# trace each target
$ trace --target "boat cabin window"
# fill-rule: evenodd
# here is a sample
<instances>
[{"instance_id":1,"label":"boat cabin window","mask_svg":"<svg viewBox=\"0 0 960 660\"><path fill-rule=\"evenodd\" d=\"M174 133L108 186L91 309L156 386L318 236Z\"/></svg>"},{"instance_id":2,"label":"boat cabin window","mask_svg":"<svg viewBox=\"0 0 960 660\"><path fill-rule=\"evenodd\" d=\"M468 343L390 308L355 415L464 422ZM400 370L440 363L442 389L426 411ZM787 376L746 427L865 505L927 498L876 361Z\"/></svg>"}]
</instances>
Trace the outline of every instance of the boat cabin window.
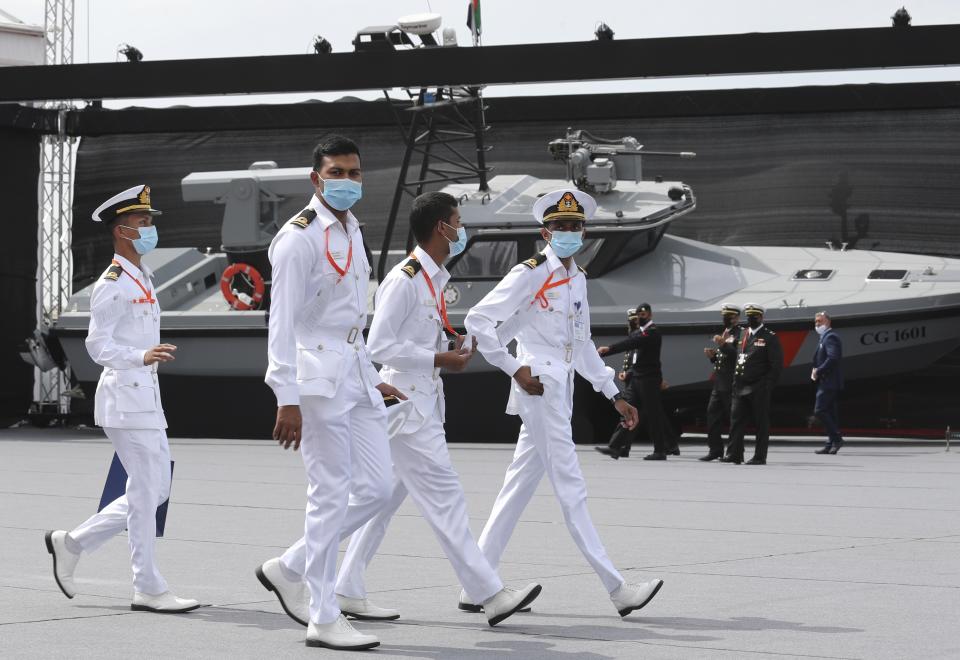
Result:
<instances>
[{"instance_id":1,"label":"boat cabin window","mask_svg":"<svg viewBox=\"0 0 960 660\"><path fill-rule=\"evenodd\" d=\"M900 269L875 269L870 272L867 277L867 280L875 280L898 281L904 279L909 271Z\"/></svg>"},{"instance_id":2,"label":"boat cabin window","mask_svg":"<svg viewBox=\"0 0 960 660\"><path fill-rule=\"evenodd\" d=\"M499 279L506 275L512 267L521 260L517 236L511 237L479 237L471 239L463 254L458 256L448 268L452 279L466 280L481 279Z\"/></svg>"},{"instance_id":3,"label":"boat cabin window","mask_svg":"<svg viewBox=\"0 0 960 660\"><path fill-rule=\"evenodd\" d=\"M627 240L622 242L622 247L617 254L611 267L611 270L631 261L653 250L657 245L665 230L662 226L661 228L642 231L631 234Z\"/></svg>"}]
</instances>

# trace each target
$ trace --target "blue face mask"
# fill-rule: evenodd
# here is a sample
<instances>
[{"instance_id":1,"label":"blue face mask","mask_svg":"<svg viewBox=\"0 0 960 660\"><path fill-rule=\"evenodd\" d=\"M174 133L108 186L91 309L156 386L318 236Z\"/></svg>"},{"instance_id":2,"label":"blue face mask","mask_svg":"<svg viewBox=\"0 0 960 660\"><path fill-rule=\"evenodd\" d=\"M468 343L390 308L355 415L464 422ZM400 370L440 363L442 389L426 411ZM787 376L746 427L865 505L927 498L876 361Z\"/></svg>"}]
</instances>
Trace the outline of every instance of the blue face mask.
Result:
<instances>
[{"instance_id":1,"label":"blue face mask","mask_svg":"<svg viewBox=\"0 0 960 660\"><path fill-rule=\"evenodd\" d=\"M463 227L456 228L458 238L455 242L444 236L450 243L450 257L456 256L463 252L466 246L468 239L465 228ZM440 223L452 229L455 229L450 225L441 221Z\"/></svg>"},{"instance_id":2,"label":"blue face mask","mask_svg":"<svg viewBox=\"0 0 960 660\"><path fill-rule=\"evenodd\" d=\"M324 185L322 195L325 201L333 208L339 211L345 211L351 208L362 196L362 187L361 183L348 179L320 179Z\"/></svg>"},{"instance_id":3,"label":"blue face mask","mask_svg":"<svg viewBox=\"0 0 960 660\"><path fill-rule=\"evenodd\" d=\"M138 232L140 237L137 239L130 239L125 236L123 237L131 241L138 254L143 255L154 249L158 243L158 234L155 226L133 227L122 225L124 227Z\"/></svg>"},{"instance_id":4,"label":"blue face mask","mask_svg":"<svg viewBox=\"0 0 960 660\"><path fill-rule=\"evenodd\" d=\"M583 231L559 231L557 232L551 232L551 239L550 244L556 254L559 258L564 258L572 256L582 248L583 244Z\"/></svg>"}]
</instances>

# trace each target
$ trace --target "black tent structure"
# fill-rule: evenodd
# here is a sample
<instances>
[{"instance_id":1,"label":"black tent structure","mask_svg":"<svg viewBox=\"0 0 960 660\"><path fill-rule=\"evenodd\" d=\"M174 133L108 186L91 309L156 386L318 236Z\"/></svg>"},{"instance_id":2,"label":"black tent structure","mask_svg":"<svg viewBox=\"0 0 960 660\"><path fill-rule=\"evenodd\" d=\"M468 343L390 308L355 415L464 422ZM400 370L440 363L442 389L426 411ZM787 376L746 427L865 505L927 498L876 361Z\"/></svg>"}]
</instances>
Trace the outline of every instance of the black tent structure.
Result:
<instances>
[{"instance_id":1,"label":"black tent structure","mask_svg":"<svg viewBox=\"0 0 960 660\"><path fill-rule=\"evenodd\" d=\"M467 48L9 68L0 70L0 141L14 177L3 177L17 241L4 242L5 286L18 293L5 328L0 363L10 367L0 397L0 417L21 417L29 402L30 372L16 355L15 344L33 329L35 299L31 296L36 267L36 167L31 172L40 135L59 131L82 138L76 165L73 242L74 285L82 286L100 271L106 254L86 216L103 198L128 185L131 167L165 204L164 242L169 245L217 247L221 210L180 201L179 181L191 171L246 168L252 160L276 160L281 167L303 166L317 137L333 130L359 137L364 154L365 192L362 210L373 244L381 237L403 145L387 101L196 107L102 109L97 102L59 115L25 104L44 99L156 98L253 93L312 92L448 85L497 85L515 83L941 66L960 64L960 25L842 30ZM948 82L622 94L500 98L489 100L491 163L497 172L557 176L557 166L546 157L545 143L573 125L611 136L634 135L655 149L696 149L697 161L670 161L658 173L693 183L701 205L675 232L713 242L821 245L824 240L853 239L876 249L960 255L960 147L955 139L960 127L960 83ZM193 427L171 415L171 433L263 435L264 420L234 418L236 429ZM960 358L955 356L938 366L932 382L955 384ZM238 392L269 404L269 392L259 383Z\"/></svg>"}]
</instances>

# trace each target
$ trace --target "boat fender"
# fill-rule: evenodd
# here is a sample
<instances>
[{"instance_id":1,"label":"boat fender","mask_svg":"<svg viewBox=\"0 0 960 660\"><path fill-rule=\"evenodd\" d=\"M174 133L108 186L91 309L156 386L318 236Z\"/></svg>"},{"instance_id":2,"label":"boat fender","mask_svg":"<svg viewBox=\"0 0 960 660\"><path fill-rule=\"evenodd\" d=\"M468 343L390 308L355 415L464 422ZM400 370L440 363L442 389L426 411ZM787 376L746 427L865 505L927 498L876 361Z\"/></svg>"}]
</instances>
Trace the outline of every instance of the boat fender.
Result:
<instances>
[{"instance_id":1,"label":"boat fender","mask_svg":"<svg viewBox=\"0 0 960 660\"><path fill-rule=\"evenodd\" d=\"M522 262L522 265L526 266L527 268L534 269L546 261L547 258L545 254L541 252L533 257Z\"/></svg>"},{"instance_id":2,"label":"boat fender","mask_svg":"<svg viewBox=\"0 0 960 660\"><path fill-rule=\"evenodd\" d=\"M258 309L265 293L265 284L262 275L251 265L237 262L228 266L224 271L220 281L221 293L232 309L239 310L249 310ZM233 278L240 274L253 288L253 294L248 296L239 292L233 288Z\"/></svg>"},{"instance_id":3,"label":"boat fender","mask_svg":"<svg viewBox=\"0 0 960 660\"><path fill-rule=\"evenodd\" d=\"M302 229L306 229L309 225L316 217L317 213L311 207L307 207L299 213L297 217L290 221L290 223Z\"/></svg>"}]
</instances>

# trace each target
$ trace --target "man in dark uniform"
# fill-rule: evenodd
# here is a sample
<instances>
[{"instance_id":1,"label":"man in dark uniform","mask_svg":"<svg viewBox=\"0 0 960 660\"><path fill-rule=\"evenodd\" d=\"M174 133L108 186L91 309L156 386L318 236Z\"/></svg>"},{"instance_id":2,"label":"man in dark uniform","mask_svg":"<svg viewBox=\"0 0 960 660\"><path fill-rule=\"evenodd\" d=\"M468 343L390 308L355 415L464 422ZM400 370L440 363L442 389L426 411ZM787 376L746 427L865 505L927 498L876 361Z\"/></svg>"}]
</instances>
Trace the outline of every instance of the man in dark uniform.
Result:
<instances>
[{"instance_id":1,"label":"man in dark uniform","mask_svg":"<svg viewBox=\"0 0 960 660\"><path fill-rule=\"evenodd\" d=\"M639 352L636 348L625 352L621 370L618 374L618 380L624 383L623 398L636 408L641 405L636 392L631 385L633 372L632 367L636 362ZM612 457L616 460L622 457L628 457L629 452L623 453L614 448L614 439L618 438L620 425L611 437L610 445L594 447L596 451ZM639 328L636 308L627 309L628 333L632 333Z\"/></svg>"},{"instance_id":2,"label":"man in dark uniform","mask_svg":"<svg viewBox=\"0 0 960 660\"><path fill-rule=\"evenodd\" d=\"M814 453L821 454L836 454L844 443L839 430L838 401L839 393L843 386L843 377L841 368L842 346L839 335L833 331L831 317L825 312L821 311L815 315L815 329L820 338L813 360L811 378L817 385L814 415L821 421L828 436L825 446Z\"/></svg>"},{"instance_id":3,"label":"man in dark uniform","mask_svg":"<svg viewBox=\"0 0 960 660\"><path fill-rule=\"evenodd\" d=\"M741 310L738 306L725 302L721 308L724 330L713 338L714 347L704 348L704 352L713 365L712 389L707 408L708 444L708 453L698 460L711 461L723 457L724 449L722 434L723 423L729 418L731 409L731 397L740 331L739 323Z\"/></svg>"},{"instance_id":4,"label":"man in dark uniform","mask_svg":"<svg viewBox=\"0 0 960 660\"><path fill-rule=\"evenodd\" d=\"M652 308L647 302L637 306L637 329L630 333L629 337L609 347L603 346L597 349L601 356L635 350L637 354L627 388L633 391L627 396L642 403L643 426L653 443L653 452L643 460L666 460L667 453L679 455L679 450L665 415L661 398L662 376L660 357L662 338L652 319ZM602 452L614 458L628 455L632 443L635 437L633 432L618 432L612 438L606 451L600 448Z\"/></svg>"},{"instance_id":5,"label":"man in dark uniform","mask_svg":"<svg viewBox=\"0 0 960 660\"><path fill-rule=\"evenodd\" d=\"M756 434L755 454L747 465L765 465L766 461L769 436L769 422L770 396L783 368L783 353L779 340L774 332L764 325L764 307L750 302L744 308L749 327L742 331L738 345L737 360L734 371L734 381L731 414L731 428L727 455L720 461L739 464L743 461L745 429L749 415L752 411Z\"/></svg>"}]
</instances>

